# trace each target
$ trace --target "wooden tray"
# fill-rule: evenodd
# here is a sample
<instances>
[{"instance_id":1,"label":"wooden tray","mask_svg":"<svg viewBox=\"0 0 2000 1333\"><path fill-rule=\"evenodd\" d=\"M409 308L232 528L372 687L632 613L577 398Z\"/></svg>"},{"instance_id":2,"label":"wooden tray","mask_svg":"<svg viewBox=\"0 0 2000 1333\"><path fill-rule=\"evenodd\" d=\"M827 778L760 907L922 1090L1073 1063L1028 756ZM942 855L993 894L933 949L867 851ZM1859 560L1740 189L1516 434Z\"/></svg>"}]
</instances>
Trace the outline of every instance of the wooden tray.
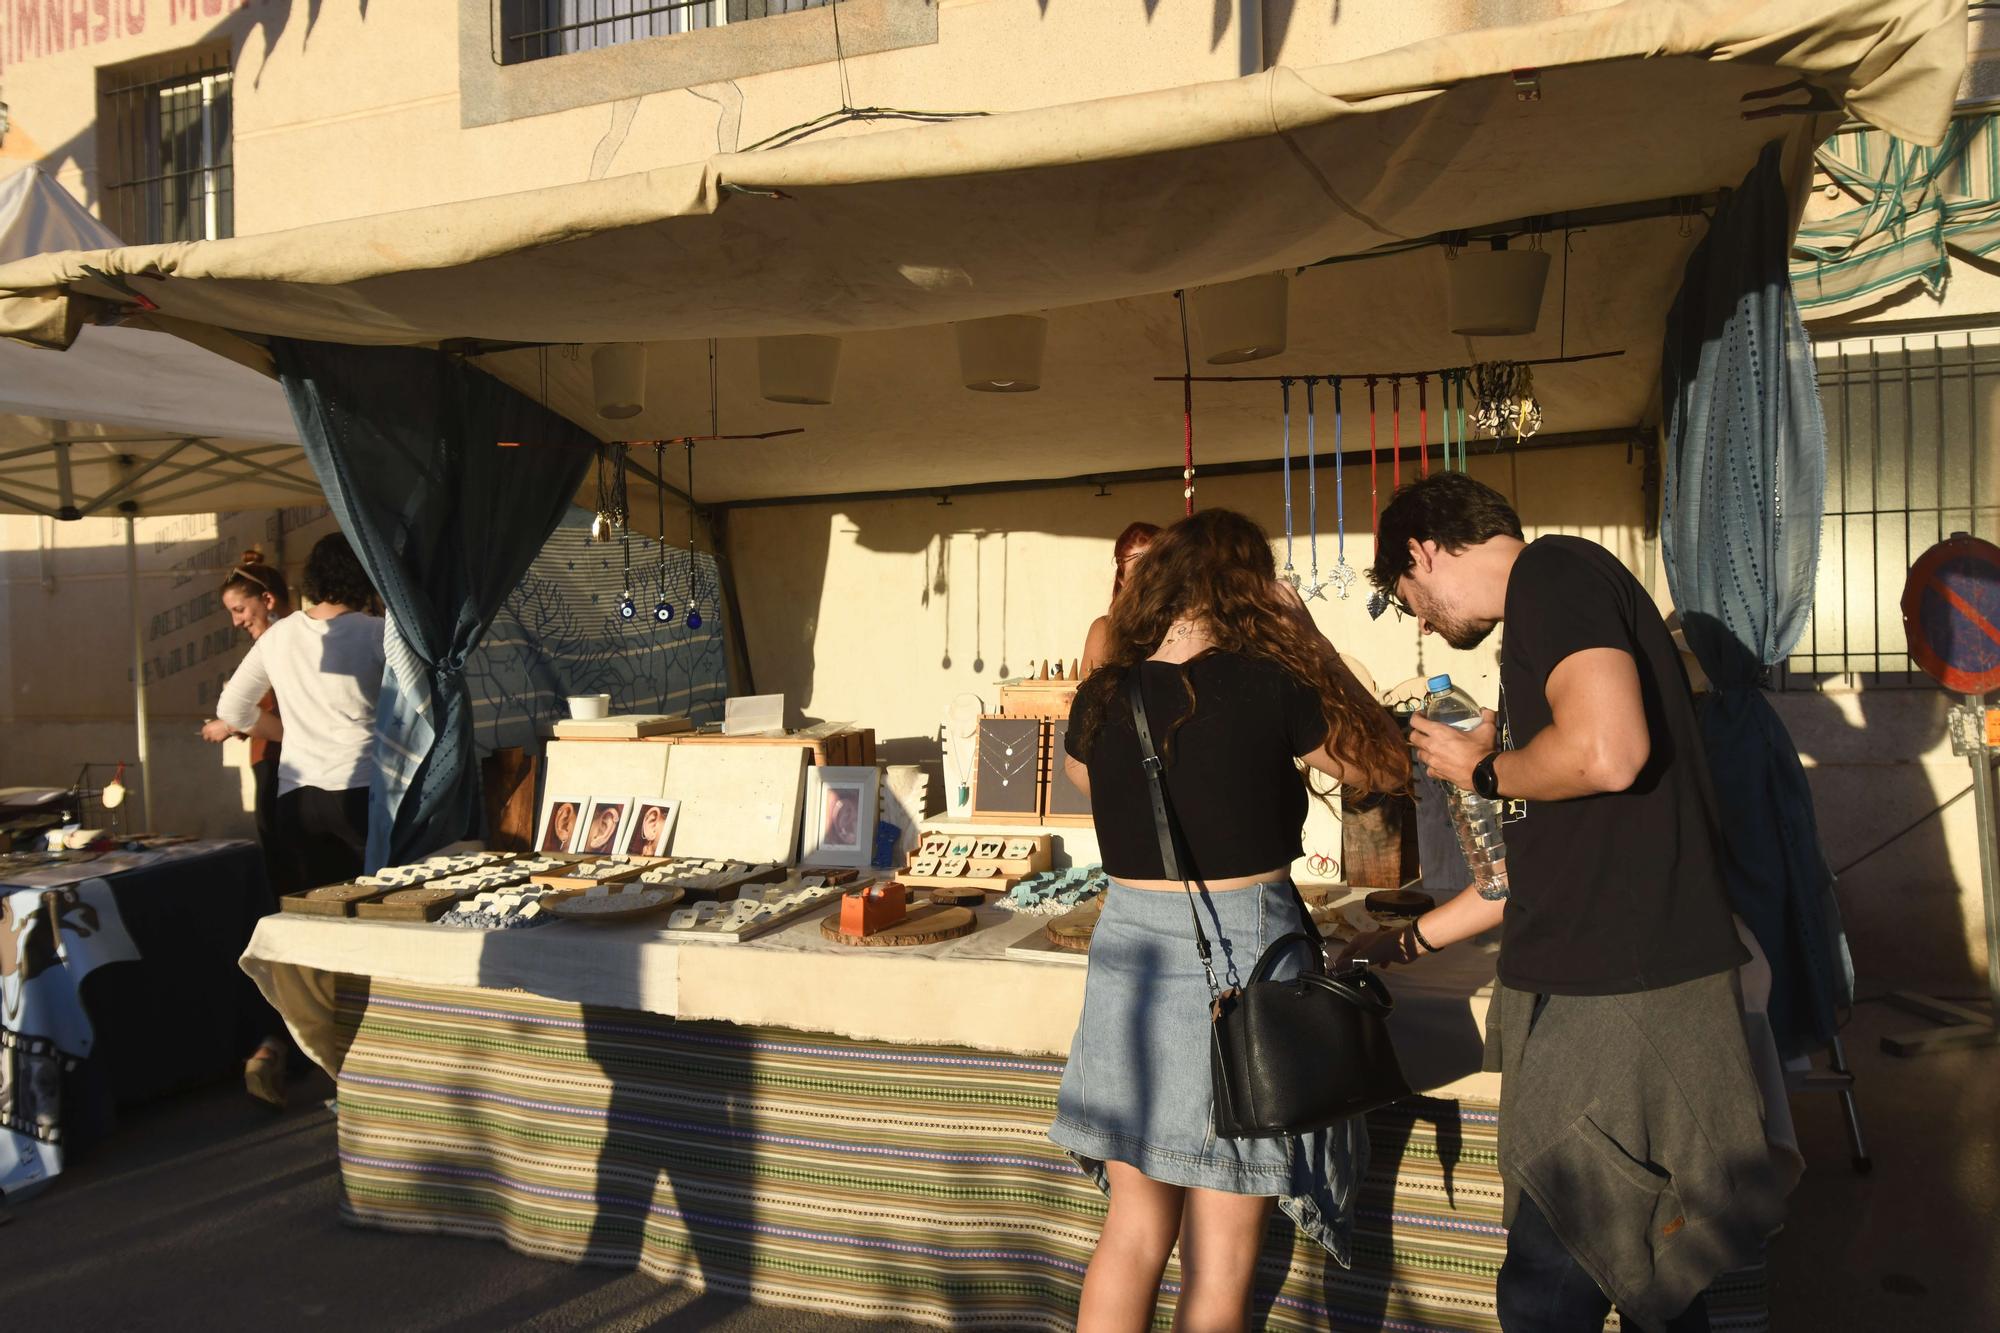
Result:
<instances>
[{"instance_id":1,"label":"wooden tray","mask_svg":"<svg viewBox=\"0 0 2000 1333\"><path fill-rule=\"evenodd\" d=\"M968 908L924 905L914 908L900 921L875 933L858 938L842 934L840 930L840 912L836 910L821 921L822 936L833 942L854 947L905 947L944 941L970 934L977 926L976 915Z\"/></svg>"},{"instance_id":2,"label":"wooden tray","mask_svg":"<svg viewBox=\"0 0 2000 1333\"><path fill-rule=\"evenodd\" d=\"M306 914L343 917L352 916L358 903L396 891L397 886L348 884L330 886L284 895L280 900L281 911ZM325 893L328 889L342 891L337 893Z\"/></svg>"},{"instance_id":3,"label":"wooden tray","mask_svg":"<svg viewBox=\"0 0 2000 1333\"><path fill-rule=\"evenodd\" d=\"M1103 910L1104 895L1099 896L1050 921L1044 930L1053 948L1067 952L1088 953L1092 935Z\"/></svg>"},{"instance_id":4,"label":"wooden tray","mask_svg":"<svg viewBox=\"0 0 2000 1333\"><path fill-rule=\"evenodd\" d=\"M595 923L625 921L659 912L679 902L683 896L678 889L667 886L647 885L624 888L622 892L608 896L613 899L629 897L639 900L625 907L585 910L580 905L605 899L586 899L578 894L546 903L546 910L557 919Z\"/></svg>"},{"instance_id":5,"label":"wooden tray","mask_svg":"<svg viewBox=\"0 0 2000 1333\"><path fill-rule=\"evenodd\" d=\"M917 876L904 872L894 876L898 881L912 887L974 889L989 893L1003 893L1011 889L1023 876L1001 876L986 878L931 876Z\"/></svg>"},{"instance_id":6,"label":"wooden tray","mask_svg":"<svg viewBox=\"0 0 2000 1333\"><path fill-rule=\"evenodd\" d=\"M592 878L570 875L558 870L529 876L529 883L537 887L570 891L582 890L602 885L624 884L636 879L650 867L646 864L634 863L625 869L606 877Z\"/></svg>"},{"instance_id":7,"label":"wooden tray","mask_svg":"<svg viewBox=\"0 0 2000 1333\"><path fill-rule=\"evenodd\" d=\"M354 904L353 915L359 918L424 922L433 921L476 892L468 889L437 889L417 886L395 890L377 898L360 901Z\"/></svg>"},{"instance_id":8,"label":"wooden tray","mask_svg":"<svg viewBox=\"0 0 2000 1333\"><path fill-rule=\"evenodd\" d=\"M987 897L986 891L977 887L966 887L954 884L948 887L942 885L931 889L926 902L934 905L969 907L983 905Z\"/></svg>"}]
</instances>

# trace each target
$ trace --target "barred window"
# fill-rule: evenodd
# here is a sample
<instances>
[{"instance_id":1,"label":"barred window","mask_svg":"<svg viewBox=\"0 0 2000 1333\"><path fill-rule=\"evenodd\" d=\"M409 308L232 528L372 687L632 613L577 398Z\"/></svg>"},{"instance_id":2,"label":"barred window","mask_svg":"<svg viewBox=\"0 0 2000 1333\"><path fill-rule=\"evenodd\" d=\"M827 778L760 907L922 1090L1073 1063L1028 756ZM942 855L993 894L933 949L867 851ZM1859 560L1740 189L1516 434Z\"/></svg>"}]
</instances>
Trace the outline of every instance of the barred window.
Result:
<instances>
[{"instance_id":1,"label":"barred window","mask_svg":"<svg viewBox=\"0 0 2000 1333\"><path fill-rule=\"evenodd\" d=\"M612 46L646 38L672 35L824 6L831 0L496 0L499 16L497 62L508 65Z\"/></svg>"},{"instance_id":2,"label":"barred window","mask_svg":"<svg viewBox=\"0 0 2000 1333\"><path fill-rule=\"evenodd\" d=\"M1807 631L1775 679L1779 688L1810 689L1832 684L1872 687L1928 687L1931 681L1911 663L1899 605L1909 567L1930 545L1957 532L2000 539L2000 328L1853 338L1824 342L1817 347L1820 396L1827 427L1827 490L1815 600Z\"/></svg>"},{"instance_id":3,"label":"barred window","mask_svg":"<svg viewBox=\"0 0 2000 1333\"><path fill-rule=\"evenodd\" d=\"M103 219L127 244L214 239L233 235L232 74L227 50L190 53L99 71L99 151Z\"/></svg>"}]
</instances>

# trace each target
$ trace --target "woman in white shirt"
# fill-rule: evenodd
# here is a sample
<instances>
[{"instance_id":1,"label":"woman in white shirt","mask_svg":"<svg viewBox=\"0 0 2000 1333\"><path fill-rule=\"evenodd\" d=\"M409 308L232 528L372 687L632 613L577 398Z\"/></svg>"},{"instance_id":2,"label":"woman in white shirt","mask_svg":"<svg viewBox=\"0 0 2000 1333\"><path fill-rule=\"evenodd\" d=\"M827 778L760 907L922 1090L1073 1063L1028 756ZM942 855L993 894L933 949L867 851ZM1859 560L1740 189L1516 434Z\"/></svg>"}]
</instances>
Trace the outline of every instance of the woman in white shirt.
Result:
<instances>
[{"instance_id":1,"label":"woman in white shirt","mask_svg":"<svg viewBox=\"0 0 2000 1333\"><path fill-rule=\"evenodd\" d=\"M275 622L258 638L222 692L216 709L220 720L253 737L282 741L277 788L277 825L281 842L295 859L292 882L302 889L342 882L362 873L367 830L369 767L372 755L376 703L384 674L383 621L362 611L375 598L372 585L344 535L332 534L315 544L304 569L303 592L313 605L303 613ZM259 711L258 702L271 689L283 703L283 718Z\"/></svg>"}]
</instances>

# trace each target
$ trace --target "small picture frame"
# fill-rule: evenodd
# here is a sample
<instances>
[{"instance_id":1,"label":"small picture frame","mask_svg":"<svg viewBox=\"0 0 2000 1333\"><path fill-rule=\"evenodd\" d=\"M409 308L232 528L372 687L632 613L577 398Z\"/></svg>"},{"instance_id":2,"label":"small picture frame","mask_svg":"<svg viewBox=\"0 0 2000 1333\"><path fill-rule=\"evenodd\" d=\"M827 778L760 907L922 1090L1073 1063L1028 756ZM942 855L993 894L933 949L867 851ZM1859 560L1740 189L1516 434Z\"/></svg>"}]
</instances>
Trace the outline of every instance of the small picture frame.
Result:
<instances>
[{"instance_id":1,"label":"small picture frame","mask_svg":"<svg viewBox=\"0 0 2000 1333\"><path fill-rule=\"evenodd\" d=\"M634 798L627 796L591 797L587 806L573 850L590 856L612 856L618 854L623 844L627 824L636 803Z\"/></svg>"},{"instance_id":2,"label":"small picture frame","mask_svg":"<svg viewBox=\"0 0 2000 1333\"><path fill-rule=\"evenodd\" d=\"M629 855L656 857L667 855L677 821L679 801L654 798L633 798L633 812L629 818L623 845L624 852Z\"/></svg>"},{"instance_id":3,"label":"small picture frame","mask_svg":"<svg viewBox=\"0 0 2000 1333\"><path fill-rule=\"evenodd\" d=\"M541 854L572 852L580 839L588 800L583 796L550 794L545 797L535 846Z\"/></svg>"},{"instance_id":4,"label":"small picture frame","mask_svg":"<svg viewBox=\"0 0 2000 1333\"><path fill-rule=\"evenodd\" d=\"M801 860L802 865L868 867L873 859L881 776L877 767L812 766L806 770L805 810Z\"/></svg>"}]
</instances>

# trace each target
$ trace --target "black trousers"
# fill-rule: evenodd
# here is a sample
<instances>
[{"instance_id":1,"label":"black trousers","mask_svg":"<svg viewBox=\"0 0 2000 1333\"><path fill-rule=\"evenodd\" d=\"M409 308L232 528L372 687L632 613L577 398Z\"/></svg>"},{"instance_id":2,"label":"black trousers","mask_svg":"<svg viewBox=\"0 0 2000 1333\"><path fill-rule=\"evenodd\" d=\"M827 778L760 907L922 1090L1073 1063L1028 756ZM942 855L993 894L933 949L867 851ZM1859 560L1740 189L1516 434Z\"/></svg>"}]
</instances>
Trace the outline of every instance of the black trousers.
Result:
<instances>
[{"instance_id":1,"label":"black trousers","mask_svg":"<svg viewBox=\"0 0 2000 1333\"><path fill-rule=\"evenodd\" d=\"M300 890L349 881L363 872L368 816L368 788L360 787L334 791L302 786L277 798L278 831L292 862L292 882Z\"/></svg>"},{"instance_id":2,"label":"black trousers","mask_svg":"<svg viewBox=\"0 0 2000 1333\"><path fill-rule=\"evenodd\" d=\"M273 898L292 892L298 887L293 881L294 861L286 847L277 821L279 749L273 744L264 759L252 765L255 794L255 828ZM270 910L277 910L275 902Z\"/></svg>"}]
</instances>

